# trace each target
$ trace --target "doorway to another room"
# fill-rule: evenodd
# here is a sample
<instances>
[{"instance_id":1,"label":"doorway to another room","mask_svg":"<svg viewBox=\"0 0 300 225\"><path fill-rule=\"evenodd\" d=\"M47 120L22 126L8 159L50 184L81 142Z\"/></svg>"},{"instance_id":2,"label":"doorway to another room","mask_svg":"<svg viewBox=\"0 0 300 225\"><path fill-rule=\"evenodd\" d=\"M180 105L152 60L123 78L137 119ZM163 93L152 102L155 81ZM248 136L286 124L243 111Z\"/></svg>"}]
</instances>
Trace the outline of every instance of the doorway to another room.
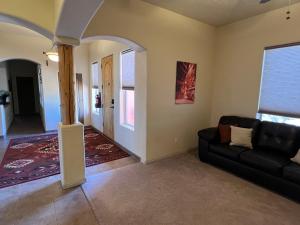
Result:
<instances>
[{"instance_id":1,"label":"doorway to another room","mask_svg":"<svg viewBox=\"0 0 300 225\"><path fill-rule=\"evenodd\" d=\"M24 59L12 59L0 62L0 93L2 101L0 105L1 112L1 116L0 120L1 124L0 129L0 153L0 161L1 161L9 143L12 139L26 136L30 136L45 133L42 119L43 109L41 105L42 93L41 83L39 78L41 75L40 65L32 61ZM7 97L3 100L4 95Z\"/></svg>"},{"instance_id":2,"label":"doorway to another room","mask_svg":"<svg viewBox=\"0 0 300 225\"><path fill-rule=\"evenodd\" d=\"M19 59L7 60L7 72L9 91L11 98L12 108L13 106L12 115L13 119L11 125L8 130L7 134L9 137L16 136L24 135L39 134L44 132L44 128L41 117L41 112L42 110L40 102L41 96L40 97L41 84L39 83L40 69L40 65L34 62L28 60Z\"/></svg>"},{"instance_id":3,"label":"doorway to another room","mask_svg":"<svg viewBox=\"0 0 300 225\"><path fill-rule=\"evenodd\" d=\"M31 61L23 59L13 59L2 62L6 72L1 74L3 83L1 85L2 91L8 93L8 101L5 106L6 125L3 132L5 134L9 137L17 137L23 135L39 134L44 132L44 128L41 117L42 108L40 103L41 99L40 91L41 89L41 85L39 81L40 71L40 65Z\"/></svg>"},{"instance_id":4,"label":"doorway to another room","mask_svg":"<svg viewBox=\"0 0 300 225\"><path fill-rule=\"evenodd\" d=\"M113 40L98 40L92 39L89 42L89 61L91 70L91 102L91 125L115 142L125 150L131 154L136 156L143 161L145 160L146 132L146 56L146 51L132 42L121 38L112 37Z\"/></svg>"}]
</instances>

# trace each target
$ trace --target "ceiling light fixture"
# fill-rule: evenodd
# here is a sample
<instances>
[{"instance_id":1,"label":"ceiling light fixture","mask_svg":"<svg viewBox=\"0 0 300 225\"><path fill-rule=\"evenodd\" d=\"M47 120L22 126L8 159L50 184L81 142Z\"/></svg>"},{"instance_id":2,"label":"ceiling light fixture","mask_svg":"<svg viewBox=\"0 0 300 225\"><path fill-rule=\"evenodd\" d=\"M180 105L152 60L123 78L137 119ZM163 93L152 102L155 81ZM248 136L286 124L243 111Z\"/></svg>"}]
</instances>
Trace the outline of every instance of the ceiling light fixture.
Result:
<instances>
[{"instance_id":1,"label":"ceiling light fixture","mask_svg":"<svg viewBox=\"0 0 300 225\"><path fill-rule=\"evenodd\" d=\"M59 58L58 53L53 51L50 51L45 53L49 60L53 61L54 62L59 62Z\"/></svg>"},{"instance_id":2,"label":"ceiling light fixture","mask_svg":"<svg viewBox=\"0 0 300 225\"><path fill-rule=\"evenodd\" d=\"M52 48L45 52L42 53L47 56L46 63L47 67L48 65L48 59L54 62L59 62L59 56L58 54L56 45L53 42Z\"/></svg>"}]
</instances>

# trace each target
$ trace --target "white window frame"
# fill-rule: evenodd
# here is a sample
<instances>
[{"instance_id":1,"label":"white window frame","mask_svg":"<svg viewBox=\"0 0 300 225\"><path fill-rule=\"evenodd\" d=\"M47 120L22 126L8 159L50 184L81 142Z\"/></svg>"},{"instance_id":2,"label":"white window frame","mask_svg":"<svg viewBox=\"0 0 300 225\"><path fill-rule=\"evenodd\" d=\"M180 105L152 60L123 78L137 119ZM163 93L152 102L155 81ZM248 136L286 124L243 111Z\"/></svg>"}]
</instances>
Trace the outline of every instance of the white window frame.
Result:
<instances>
[{"instance_id":1,"label":"white window frame","mask_svg":"<svg viewBox=\"0 0 300 225\"><path fill-rule=\"evenodd\" d=\"M121 89L120 92L121 102L120 119L120 125L134 131L135 121L133 125L128 122L127 119L127 109L126 104L128 95L127 97L127 91L132 91L134 95L134 100L135 98L135 91L133 90L125 90ZM134 108L135 106L135 101L134 103Z\"/></svg>"},{"instance_id":2,"label":"white window frame","mask_svg":"<svg viewBox=\"0 0 300 225\"><path fill-rule=\"evenodd\" d=\"M300 118L287 116L281 115L269 114L261 112L257 112L256 117L258 119L262 121L266 121L278 123L283 123L296 126L300 126ZM273 46L265 48L263 59L263 61L261 71L262 76L261 79L261 84L259 92L258 111L259 110L260 104L261 95L262 89L262 83L264 74L265 58L266 51L270 49L277 49L288 47L299 46L300 44L298 43L294 43L290 44L287 44L275 46Z\"/></svg>"},{"instance_id":3,"label":"white window frame","mask_svg":"<svg viewBox=\"0 0 300 225\"><path fill-rule=\"evenodd\" d=\"M283 123L291 125L298 126L300 127L300 118L296 118L281 116L269 114L257 113L257 114L256 118L262 121L266 121L278 123Z\"/></svg>"},{"instance_id":4,"label":"white window frame","mask_svg":"<svg viewBox=\"0 0 300 225\"><path fill-rule=\"evenodd\" d=\"M122 55L126 52L130 51L130 49L129 49L120 53L120 125L124 127L133 131L134 131L135 123L135 119L133 125L128 123L126 115L127 115L127 108L125 104L126 104L127 100L127 91L133 91L134 97L134 120L135 118L135 89L123 89L122 86ZM134 70L135 72L135 67ZM135 74L134 75L135 77Z\"/></svg>"}]
</instances>

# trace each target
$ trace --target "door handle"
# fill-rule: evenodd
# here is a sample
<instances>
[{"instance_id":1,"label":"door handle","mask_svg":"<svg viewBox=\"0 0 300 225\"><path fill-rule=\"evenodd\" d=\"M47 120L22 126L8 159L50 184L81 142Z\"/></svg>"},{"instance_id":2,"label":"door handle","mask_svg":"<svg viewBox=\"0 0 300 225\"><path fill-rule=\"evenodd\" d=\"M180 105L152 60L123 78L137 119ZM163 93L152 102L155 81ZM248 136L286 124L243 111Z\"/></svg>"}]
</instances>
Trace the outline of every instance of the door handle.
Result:
<instances>
[{"instance_id":1,"label":"door handle","mask_svg":"<svg viewBox=\"0 0 300 225\"><path fill-rule=\"evenodd\" d=\"M112 109L114 109L114 106L109 107Z\"/></svg>"}]
</instances>

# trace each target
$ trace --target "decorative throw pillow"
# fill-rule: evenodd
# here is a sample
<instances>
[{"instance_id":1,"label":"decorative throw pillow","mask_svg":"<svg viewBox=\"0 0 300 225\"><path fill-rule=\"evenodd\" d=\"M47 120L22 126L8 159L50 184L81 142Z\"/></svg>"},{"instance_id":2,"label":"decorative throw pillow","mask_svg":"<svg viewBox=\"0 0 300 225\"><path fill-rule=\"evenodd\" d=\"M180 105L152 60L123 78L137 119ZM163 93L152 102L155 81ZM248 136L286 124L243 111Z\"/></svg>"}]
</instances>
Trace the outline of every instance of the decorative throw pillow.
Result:
<instances>
[{"instance_id":1,"label":"decorative throw pillow","mask_svg":"<svg viewBox=\"0 0 300 225\"><path fill-rule=\"evenodd\" d=\"M231 130L230 125L221 124L220 123L218 127L220 136L220 142L223 144L229 144L231 140Z\"/></svg>"},{"instance_id":2,"label":"decorative throw pillow","mask_svg":"<svg viewBox=\"0 0 300 225\"><path fill-rule=\"evenodd\" d=\"M252 137L252 133L253 129L249 128L244 128L232 126L230 126L231 128L231 140L230 145L240 146L245 147L252 149L252 141L251 143Z\"/></svg>"},{"instance_id":3,"label":"decorative throw pillow","mask_svg":"<svg viewBox=\"0 0 300 225\"><path fill-rule=\"evenodd\" d=\"M300 150L299 148L298 152L295 157L291 159L292 161L300 165Z\"/></svg>"}]
</instances>

